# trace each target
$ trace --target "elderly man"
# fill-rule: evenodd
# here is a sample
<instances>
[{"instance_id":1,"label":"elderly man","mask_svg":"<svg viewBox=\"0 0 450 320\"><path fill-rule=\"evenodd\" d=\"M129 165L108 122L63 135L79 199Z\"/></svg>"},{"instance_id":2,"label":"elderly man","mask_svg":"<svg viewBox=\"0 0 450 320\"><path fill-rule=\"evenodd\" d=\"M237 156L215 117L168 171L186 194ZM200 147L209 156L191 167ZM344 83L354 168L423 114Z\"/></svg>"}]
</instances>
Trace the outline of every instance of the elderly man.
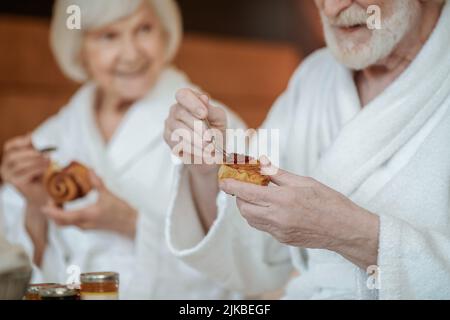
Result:
<instances>
[{"instance_id":1,"label":"elderly man","mask_svg":"<svg viewBox=\"0 0 450 320\"><path fill-rule=\"evenodd\" d=\"M217 188L217 165L180 165L179 176L166 230L169 245L176 256L228 286L252 295L282 287L291 277L295 269L301 274L287 285L287 298L326 299L340 298L366 299L450 298L450 109L450 2L434 0L315 0L322 19L328 47L314 54L304 62L294 75L287 90L277 101L263 127L280 129L280 170L271 176L272 184L266 187L230 180L222 180ZM192 130L194 121L208 119L211 126L221 130L231 127L224 112L208 103L207 97L186 89L178 92L177 101L166 124L166 140L173 148L176 143L170 136L178 129ZM381 13L381 29L367 27L369 5L377 5ZM266 163L262 170L270 169L272 165Z\"/></svg>"}]
</instances>

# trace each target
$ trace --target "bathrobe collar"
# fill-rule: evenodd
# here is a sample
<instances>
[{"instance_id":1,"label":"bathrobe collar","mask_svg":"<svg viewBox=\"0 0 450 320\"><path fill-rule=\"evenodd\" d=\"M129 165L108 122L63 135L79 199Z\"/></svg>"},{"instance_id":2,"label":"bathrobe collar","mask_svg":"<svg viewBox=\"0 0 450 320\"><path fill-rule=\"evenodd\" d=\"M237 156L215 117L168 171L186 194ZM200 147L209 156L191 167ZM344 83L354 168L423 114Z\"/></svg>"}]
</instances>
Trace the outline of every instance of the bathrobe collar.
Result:
<instances>
[{"instance_id":1,"label":"bathrobe collar","mask_svg":"<svg viewBox=\"0 0 450 320\"><path fill-rule=\"evenodd\" d=\"M379 167L385 163L401 148L416 135L432 116L447 105L443 104L448 95L450 86L450 60L448 54L450 50L450 27L450 5L446 4L442 12L440 20L429 39L413 62L401 76L379 96L352 117L344 126L334 142L326 151L314 171L313 176L329 186L349 196ZM336 100L340 109L348 108L347 103L360 106L355 100L356 89L350 70L338 65L339 70L337 74L339 87L337 91L349 93L350 97Z\"/></svg>"}]
</instances>

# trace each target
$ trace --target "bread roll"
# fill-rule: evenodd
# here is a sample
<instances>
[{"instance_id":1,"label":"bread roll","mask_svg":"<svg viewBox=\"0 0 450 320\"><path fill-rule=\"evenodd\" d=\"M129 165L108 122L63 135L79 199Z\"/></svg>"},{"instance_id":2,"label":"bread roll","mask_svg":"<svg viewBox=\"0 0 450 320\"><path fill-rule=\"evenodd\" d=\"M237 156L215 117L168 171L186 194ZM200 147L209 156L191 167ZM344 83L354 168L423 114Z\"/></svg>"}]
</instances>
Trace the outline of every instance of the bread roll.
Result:
<instances>
[{"instance_id":1,"label":"bread roll","mask_svg":"<svg viewBox=\"0 0 450 320\"><path fill-rule=\"evenodd\" d=\"M251 183L256 185L267 186L270 181L269 177L260 173L261 168L260 161L249 158L251 157L236 154L232 154L231 159L227 159L227 163L221 165L219 169L218 176L219 180L228 179L233 179L244 182Z\"/></svg>"},{"instance_id":2,"label":"bread roll","mask_svg":"<svg viewBox=\"0 0 450 320\"><path fill-rule=\"evenodd\" d=\"M50 165L44 177L44 184L47 191L50 196L55 202L58 205L62 205L66 202L72 201L86 196L92 189L89 174L89 169L77 162L72 162L67 167L60 169L54 164Z\"/></svg>"}]
</instances>

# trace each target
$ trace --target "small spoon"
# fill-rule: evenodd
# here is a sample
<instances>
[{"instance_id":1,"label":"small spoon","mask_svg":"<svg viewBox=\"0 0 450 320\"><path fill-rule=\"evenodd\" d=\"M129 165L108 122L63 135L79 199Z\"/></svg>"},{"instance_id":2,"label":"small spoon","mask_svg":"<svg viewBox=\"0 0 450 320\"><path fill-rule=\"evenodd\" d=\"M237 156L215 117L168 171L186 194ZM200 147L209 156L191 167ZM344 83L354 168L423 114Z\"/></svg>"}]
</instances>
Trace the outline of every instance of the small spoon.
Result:
<instances>
[{"instance_id":1,"label":"small spoon","mask_svg":"<svg viewBox=\"0 0 450 320\"><path fill-rule=\"evenodd\" d=\"M216 136L212 136L212 140L211 141L213 144L215 148L215 150L222 154L224 157L225 155L225 161L229 159L231 159L231 155L226 152L226 151L216 144L215 137ZM208 119L205 119L206 126L211 130L212 128Z\"/></svg>"},{"instance_id":2,"label":"small spoon","mask_svg":"<svg viewBox=\"0 0 450 320\"><path fill-rule=\"evenodd\" d=\"M50 153L56 151L57 151L57 147L53 146L49 147L48 147L38 150L38 152L43 153Z\"/></svg>"}]
</instances>

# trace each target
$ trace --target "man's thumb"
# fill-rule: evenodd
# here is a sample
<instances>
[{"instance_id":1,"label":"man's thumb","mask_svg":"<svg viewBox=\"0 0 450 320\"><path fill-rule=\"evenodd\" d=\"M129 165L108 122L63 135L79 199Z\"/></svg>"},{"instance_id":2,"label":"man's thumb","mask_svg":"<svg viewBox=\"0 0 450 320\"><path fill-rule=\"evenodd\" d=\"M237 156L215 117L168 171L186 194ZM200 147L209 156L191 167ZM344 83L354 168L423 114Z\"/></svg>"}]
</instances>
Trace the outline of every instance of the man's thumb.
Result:
<instances>
[{"instance_id":1,"label":"man's thumb","mask_svg":"<svg viewBox=\"0 0 450 320\"><path fill-rule=\"evenodd\" d=\"M259 159L261 164L261 173L270 177L271 182L279 186L289 186L295 184L295 176L287 171L280 169L272 164L270 160L265 156L263 156Z\"/></svg>"}]
</instances>

